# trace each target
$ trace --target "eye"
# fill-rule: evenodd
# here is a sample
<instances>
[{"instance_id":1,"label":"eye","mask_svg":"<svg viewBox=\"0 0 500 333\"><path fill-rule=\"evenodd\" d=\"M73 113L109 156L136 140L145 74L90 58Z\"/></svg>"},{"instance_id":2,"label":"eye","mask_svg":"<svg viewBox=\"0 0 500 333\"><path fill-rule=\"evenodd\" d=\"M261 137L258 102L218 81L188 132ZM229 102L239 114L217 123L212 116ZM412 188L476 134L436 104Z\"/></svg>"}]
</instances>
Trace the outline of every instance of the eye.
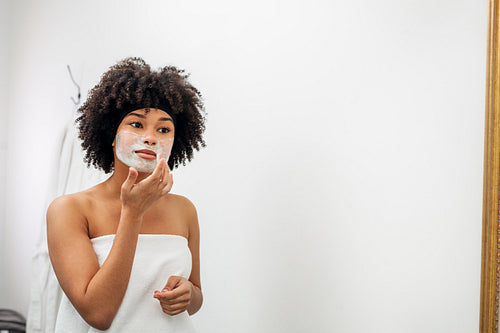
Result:
<instances>
[{"instance_id":1,"label":"eye","mask_svg":"<svg viewBox=\"0 0 500 333\"><path fill-rule=\"evenodd\" d=\"M131 122L129 125L136 128L142 128L142 124L139 122Z\"/></svg>"},{"instance_id":2,"label":"eye","mask_svg":"<svg viewBox=\"0 0 500 333\"><path fill-rule=\"evenodd\" d=\"M160 133L166 133L170 132L170 129L165 127L161 128L158 130Z\"/></svg>"}]
</instances>

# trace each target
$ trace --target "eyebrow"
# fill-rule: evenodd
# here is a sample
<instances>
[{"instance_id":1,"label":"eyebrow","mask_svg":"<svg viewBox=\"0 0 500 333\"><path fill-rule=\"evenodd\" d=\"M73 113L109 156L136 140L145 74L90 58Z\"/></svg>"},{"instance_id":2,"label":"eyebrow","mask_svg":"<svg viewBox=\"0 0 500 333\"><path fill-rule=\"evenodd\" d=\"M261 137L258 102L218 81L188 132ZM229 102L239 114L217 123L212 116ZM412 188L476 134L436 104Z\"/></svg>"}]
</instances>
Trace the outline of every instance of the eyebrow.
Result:
<instances>
[{"instance_id":1,"label":"eyebrow","mask_svg":"<svg viewBox=\"0 0 500 333\"><path fill-rule=\"evenodd\" d=\"M142 119L146 119L146 116L144 115L133 112L130 113L126 115L128 116L125 117L132 116L136 116ZM169 121L173 122L174 121L170 118L164 117L162 117L157 120L162 121Z\"/></svg>"},{"instance_id":2,"label":"eyebrow","mask_svg":"<svg viewBox=\"0 0 500 333\"><path fill-rule=\"evenodd\" d=\"M169 121L173 122L173 120L171 118L163 117L158 120L160 121Z\"/></svg>"}]
</instances>

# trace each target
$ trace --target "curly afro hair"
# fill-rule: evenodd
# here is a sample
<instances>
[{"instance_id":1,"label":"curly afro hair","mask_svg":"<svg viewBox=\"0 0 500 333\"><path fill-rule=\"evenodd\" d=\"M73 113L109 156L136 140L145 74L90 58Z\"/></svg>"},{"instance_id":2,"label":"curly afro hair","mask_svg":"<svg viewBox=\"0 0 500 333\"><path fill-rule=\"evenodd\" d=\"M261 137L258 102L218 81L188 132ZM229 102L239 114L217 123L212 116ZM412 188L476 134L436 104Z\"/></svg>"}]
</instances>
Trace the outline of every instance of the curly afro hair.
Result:
<instances>
[{"instance_id":1,"label":"curly afro hair","mask_svg":"<svg viewBox=\"0 0 500 333\"><path fill-rule=\"evenodd\" d=\"M205 129L205 113L201 93L187 81L189 75L182 70L172 66L163 67L156 71L152 71L149 65L140 58L126 58L113 66L103 75L100 81L89 93L87 100L78 110L81 114L76 120L79 125L79 137L82 141L82 146L85 153L85 161L90 166L91 164L107 173L111 172L114 168L114 156L112 144L124 113L143 108L156 108L164 110L168 107L168 112L175 120L175 138L168 164L171 169L175 168L181 164L185 165L187 161L191 161L194 149L198 150L205 145L202 135Z\"/></svg>"}]
</instances>

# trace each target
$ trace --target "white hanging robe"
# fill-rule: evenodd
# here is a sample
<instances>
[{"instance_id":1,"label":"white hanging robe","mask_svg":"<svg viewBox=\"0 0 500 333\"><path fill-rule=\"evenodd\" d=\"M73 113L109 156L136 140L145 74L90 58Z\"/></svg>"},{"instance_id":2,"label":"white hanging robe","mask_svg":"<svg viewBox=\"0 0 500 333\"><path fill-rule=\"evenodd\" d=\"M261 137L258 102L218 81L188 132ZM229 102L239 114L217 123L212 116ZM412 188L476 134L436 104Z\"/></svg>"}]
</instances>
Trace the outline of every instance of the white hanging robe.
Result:
<instances>
[{"instance_id":1,"label":"white hanging robe","mask_svg":"<svg viewBox=\"0 0 500 333\"><path fill-rule=\"evenodd\" d=\"M27 333L54 333L55 325L58 311L63 292L60 287L50 262L48 251L46 232L46 219L43 215L39 237L32 260L31 295L27 320ZM65 194L75 193L98 184L109 177L103 172L92 167L87 167L83 160L84 153L81 147L81 142L78 138L78 130L75 121L76 117L73 115L62 132L56 148L58 152L52 164L52 173L47 195L47 207L55 198Z\"/></svg>"}]
</instances>

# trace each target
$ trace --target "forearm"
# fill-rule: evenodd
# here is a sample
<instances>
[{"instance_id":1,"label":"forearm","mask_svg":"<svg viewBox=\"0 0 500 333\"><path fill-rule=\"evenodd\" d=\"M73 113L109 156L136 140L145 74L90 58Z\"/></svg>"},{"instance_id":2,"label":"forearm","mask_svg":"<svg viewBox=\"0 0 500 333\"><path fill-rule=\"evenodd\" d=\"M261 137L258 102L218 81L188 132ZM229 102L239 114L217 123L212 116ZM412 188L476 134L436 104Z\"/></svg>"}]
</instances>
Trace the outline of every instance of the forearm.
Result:
<instances>
[{"instance_id":1,"label":"forearm","mask_svg":"<svg viewBox=\"0 0 500 333\"><path fill-rule=\"evenodd\" d=\"M189 315L193 315L194 314L201 308L203 301L203 297L201 289L197 286L193 284L192 283L192 288L191 301L187 309Z\"/></svg>"},{"instance_id":2,"label":"forearm","mask_svg":"<svg viewBox=\"0 0 500 333\"><path fill-rule=\"evenodd\" d=\"M88 284L80 304L81 304L79 311L82 316L91 326L105 328L109 327L120 306L126 291L129 281L136 249L137 241L142 219L126 211L122 211L118 228L110 251L106 260L92 278Z\"/></svg>"}]
</instances>

